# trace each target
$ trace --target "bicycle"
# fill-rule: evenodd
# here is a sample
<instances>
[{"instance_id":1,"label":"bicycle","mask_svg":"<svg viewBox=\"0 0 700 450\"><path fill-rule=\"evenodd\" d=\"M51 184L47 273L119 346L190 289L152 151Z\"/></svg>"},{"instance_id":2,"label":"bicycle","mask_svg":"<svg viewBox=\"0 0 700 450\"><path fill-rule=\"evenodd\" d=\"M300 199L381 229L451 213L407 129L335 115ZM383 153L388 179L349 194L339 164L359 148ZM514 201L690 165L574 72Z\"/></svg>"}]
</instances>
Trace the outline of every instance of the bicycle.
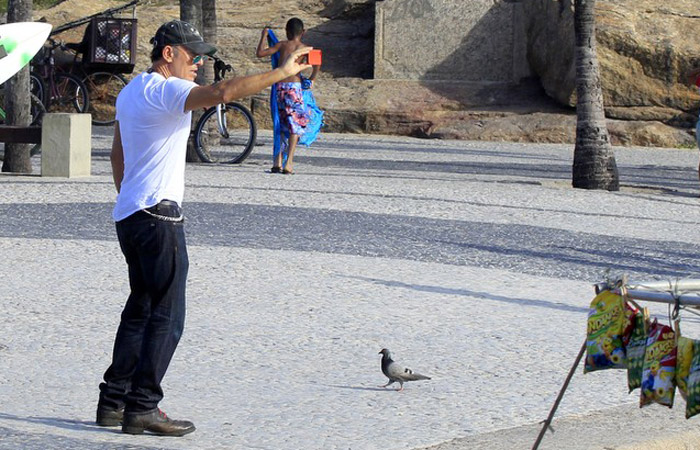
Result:
<instances>
[{"instance_id":1,"label":"bicycle","mask_svg":"<svg viewBox=\"0 0 700 450\"><path fill-rule=\"evenodd\" d=\"M92 116L92 123L95 125L111 125L115 122L116 106L116 99L120 91L125 87L128 82L126 78L120 73L97 70L91 70L85 67L82 60L77 57L85 54L85 43L68 43L64 46L75 53L73 62L70 73L75 75L82 79L87 88L89 96L89 111Z\"/></svg>"},{"instance_id":2,"label":"bicycle","mask_svg":"<svg viewBox=\"0 0 700 450\"><path fill-rule=\"evenodd\" d=\"M48 112L73 112L84 113L88 111L89 105L89 97L87 87L77 76L57 70L55 59L55 52L57 48L66 49L64 44L49 37L49 45L44 47L39 56L30 75L33 88L40 93L34 94L42 100Z\"/></svg>"},{"instance_id":3,"label":"bicycle","mask_svg":"<svg viewBox=\"0 0 700 450\"><path fill-rule=\"evenodd\" d=\"M195 150L202 161L209 163L240 164L249 156L255 146L257 134L257 127L251 112L243 105L237 102L229 102L216 105L207 109L198 121L195 128L194 137ZM225 77L226 72L232 72L232 67L217 57L213 57L214 61L214 83L222 81Z\"/></svg>"}]
</instances>

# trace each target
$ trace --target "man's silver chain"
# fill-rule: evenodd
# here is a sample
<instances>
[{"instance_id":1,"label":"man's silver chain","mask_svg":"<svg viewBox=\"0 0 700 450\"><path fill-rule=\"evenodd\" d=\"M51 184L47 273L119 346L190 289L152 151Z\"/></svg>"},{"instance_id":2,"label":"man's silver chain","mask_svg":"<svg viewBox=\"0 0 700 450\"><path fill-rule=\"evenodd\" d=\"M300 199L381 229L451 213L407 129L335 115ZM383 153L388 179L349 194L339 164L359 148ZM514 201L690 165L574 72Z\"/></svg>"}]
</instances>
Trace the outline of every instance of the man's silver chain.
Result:
<instances>
[{"instance_id":1,"label":"man's silver chain","mask_svg":"<svg viewBox=\"0 0 700 450\"><path fill-rule=\"evenodd\" d=\"M153 213L145 209L142 211L151 216L159 220L165 221L168 222L180 222L184 220L184 216L185 215L181 214L177 217L175 217L165 216Z\"/></svg>"}]
</instances>

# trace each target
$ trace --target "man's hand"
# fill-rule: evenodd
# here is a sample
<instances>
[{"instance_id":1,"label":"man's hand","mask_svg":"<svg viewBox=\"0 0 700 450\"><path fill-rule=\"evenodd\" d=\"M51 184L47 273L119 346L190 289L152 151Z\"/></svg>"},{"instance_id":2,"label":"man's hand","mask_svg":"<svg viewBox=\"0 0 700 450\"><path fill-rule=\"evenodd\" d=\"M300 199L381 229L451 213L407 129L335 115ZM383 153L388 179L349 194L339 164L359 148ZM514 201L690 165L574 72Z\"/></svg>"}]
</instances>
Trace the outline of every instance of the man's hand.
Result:
<instances>
[{"instance_id":1,"label":"man's hand","mask_svg":"<svg viewBox=\"0 0 700 450\"><path fill-rule=\"evenodd\" d=\"M308 64L304 64L300 62L303 56L307 55L314 47L301 47L290 54L288 57L280 67L280 68L286 76L293 76L306 69L312 68L312 66Z\"/></svg>"}]
</instances>

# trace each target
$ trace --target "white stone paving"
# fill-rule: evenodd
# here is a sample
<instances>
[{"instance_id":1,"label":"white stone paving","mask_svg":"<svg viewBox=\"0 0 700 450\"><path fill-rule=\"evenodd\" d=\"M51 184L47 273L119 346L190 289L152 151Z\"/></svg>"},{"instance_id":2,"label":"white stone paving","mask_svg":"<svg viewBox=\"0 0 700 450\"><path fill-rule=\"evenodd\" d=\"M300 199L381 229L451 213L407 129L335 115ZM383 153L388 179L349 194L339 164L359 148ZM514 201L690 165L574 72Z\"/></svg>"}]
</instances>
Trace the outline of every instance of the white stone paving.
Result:
<instances>
[{"instance_id":1,"label":"white stone paving","mask_svg":"<svg viewBox=\"0 0 700 450\"><path fill-rule=\"evenodd\" d=\"M125 435L93 426L98 383L107 366L121 307L129 290L124 265L115 235L100 240L30 239L0 235L0 273L5 274L0 298L0 427L40 436L76 438L88 448L97 443L179 449L259 448L270 449L393 449L422 447L454 439L538 422L544 419L585 336L585 309L593 294L590 283L577 279L548 278L504 270L379 257L237 247L233 228L230 246L191 246L186 331L164 382L166 396L161 405L170 415L194 420L198 431L180 439ZM400 138L330 135L296 164L297 175L289 177L267 175L268 162L255 159L241 167L188 166L186 202L238 203L532 226L629 238L697 244L700 239L696 172L697 152L667 149L616 149L620 167L669 166L692 179L671 195L656 184L639 183L618 193L577 191L566 187L566 178L536 179L525 172L480 174L449 171L450 164L537 165L543 161L564 164L572 157L566 146L428 141ZM111 203L115 197L105 157L95 157L92 177L81 181L0 175L0 203ZM636 395L627 395L625 373L609 371L576 377L557 415L569 416L637 402ZM379 370L379 349L389 347L398 361L433 377L431 381L408 383L402 393L377 388L386 381ZM403 170L401 162L445 163L447 169ZM346 168L313 165L313 157L336 158L348 163ZM700 338L700 322L687 316L683 330ZM109 139L97 136L93 145L105 153ZM665 316L666 306L651 305L656 315ZM443 151L429 154L417 150L427 146ZM371 167L376 160L388 163L384 170Z\"/></svg>"}]
</instances>

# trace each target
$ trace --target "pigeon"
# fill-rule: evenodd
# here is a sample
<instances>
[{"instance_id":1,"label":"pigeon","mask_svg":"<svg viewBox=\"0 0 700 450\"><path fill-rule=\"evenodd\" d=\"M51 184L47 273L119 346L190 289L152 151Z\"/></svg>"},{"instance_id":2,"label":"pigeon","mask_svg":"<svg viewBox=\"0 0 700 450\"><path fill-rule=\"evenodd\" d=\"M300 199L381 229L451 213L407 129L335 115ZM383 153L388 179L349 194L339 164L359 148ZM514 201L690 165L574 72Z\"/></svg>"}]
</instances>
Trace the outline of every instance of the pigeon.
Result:
<instances>
[{"instance_id":1,"label":"pigeon","mask_svg":"<svg viewBox=\"0 0 700 450\"><path fill-rule=\"evenodd\" d=\"M392 358L389 350L385 348L378 353L382 354L381 367L383 374L389 378L389 383L380 387L387 387L395 382L400 382L400 387L398 391L403 391L403 383L408 381L425 380L430 380L430 377L414 372L411 369L403 367L395 362Z\"/></svg>"}]
</instances>

